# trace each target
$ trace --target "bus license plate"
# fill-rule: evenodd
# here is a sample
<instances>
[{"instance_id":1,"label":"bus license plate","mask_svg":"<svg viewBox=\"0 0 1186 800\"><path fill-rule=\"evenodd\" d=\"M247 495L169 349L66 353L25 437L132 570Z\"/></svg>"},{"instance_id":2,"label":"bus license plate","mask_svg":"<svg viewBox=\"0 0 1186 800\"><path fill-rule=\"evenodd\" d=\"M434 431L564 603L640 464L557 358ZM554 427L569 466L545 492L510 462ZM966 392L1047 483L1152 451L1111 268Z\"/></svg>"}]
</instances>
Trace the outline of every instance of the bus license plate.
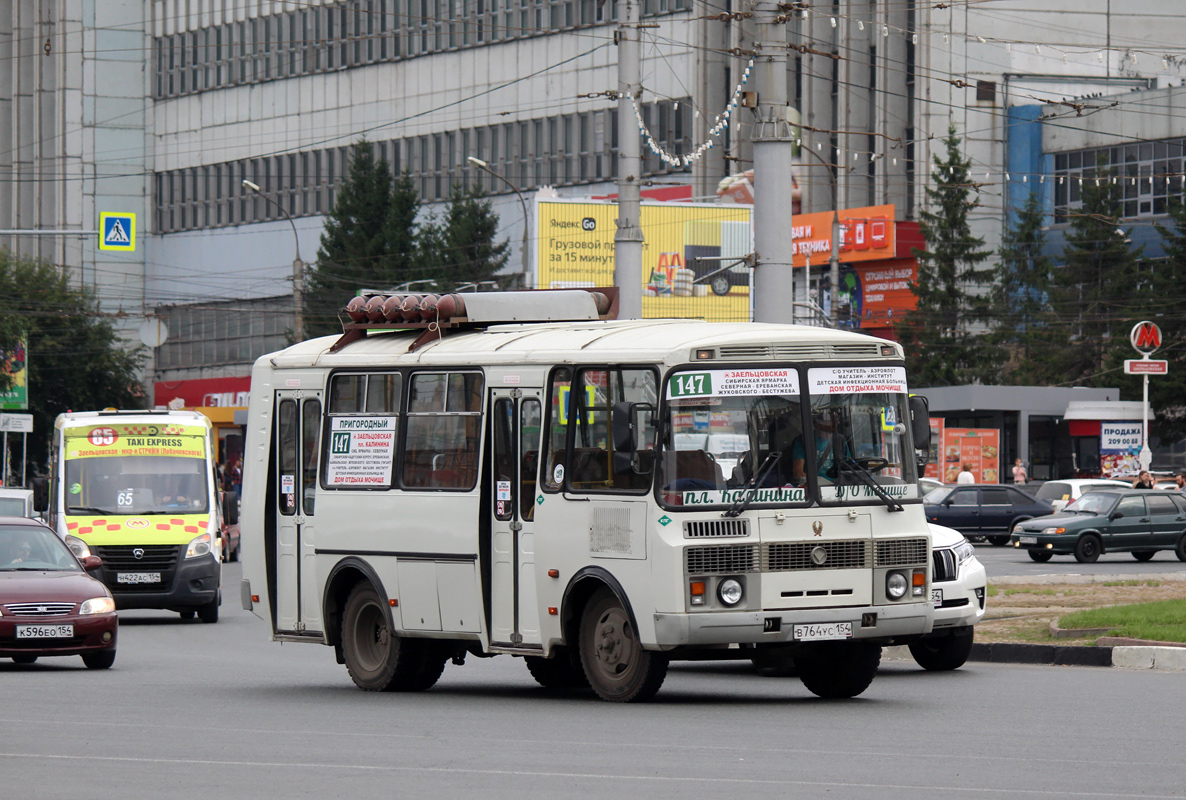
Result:
<instances>
[{"instance_id":1,"label":"bus license plate","mask_svg":"<svg viewBox=\"0 0 1186 800\"><path fill-rule=\"evenodd\" d=\"M1022 544L1037 544L1037 539L1033 536L1020 536L1018 541Z\"/></svg>"},{"instance_id":2,"label":"bus license plate","mask_svg":"<svg viewBox=\"0 0 1186 800\"><path fill-rule=\"evenodd\" d=\"M931 594L932 601L935 608L941 607L943 602L943 589L932 589Z\"/></svg>"},{"instance_id":3,"label":"bus license plate","mask_svg":"<svg viewBox=\"0 0 1186 800\"><path fill-rule=\"evenodd\" d=\"M134 584L157 583L161 582L161 574L158 572L121 572L117 574L117 582L125 584Z\"/></svg>"},{"instance_id":4,"label":"bus license plate","mask_svg":"<svg viewBox=\"0 0 1186 800\"><path fill-rule=\"evenodd\" d=\"M793 625L793 639L801 641L844 640L852 637L852 622L839 622L826 624L818 623Z\"/></svg>"},{"instance_id":5,"label":"bus license plate","mask_svg":"<svg viewBox=\"0 0 1186 800\"><path fill-rule=\"evenodd\" d=\"M72 624L60 624L58 625L17 625L16 630L16 639L51 638L72 638L74 634Z\"/></svg>"}]
</instances>

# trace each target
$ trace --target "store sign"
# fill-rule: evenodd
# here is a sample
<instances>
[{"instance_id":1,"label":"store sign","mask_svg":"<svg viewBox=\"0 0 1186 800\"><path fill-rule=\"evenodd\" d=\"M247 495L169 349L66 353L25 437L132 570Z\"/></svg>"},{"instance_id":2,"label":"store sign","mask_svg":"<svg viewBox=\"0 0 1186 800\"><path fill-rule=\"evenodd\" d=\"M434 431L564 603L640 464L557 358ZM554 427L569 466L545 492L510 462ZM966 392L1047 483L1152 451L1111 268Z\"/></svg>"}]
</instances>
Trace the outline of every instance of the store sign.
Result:
<instances>
[{"instance_id":1,"label":"store sign","mask_svg":"<svg viewBox=\"0 0 1186 800\"><path fill-rule=\"evenodd\" d=\"M999 483L999 451L1000 431L996 429L979 429L947 428L944 433L944 455L942 480L946 483L955 483L961 470L966 465L975 478L975 483Z\"/></svg>"},{"instance_id":2,"label":"store sign","mask_svg":"<svg viewBox=\"0 0 1186 800\"><path fill-rule=\"evenodd\" d=\"M245 408L248 404L251 380L249 376L186 380L171 382L156 382L154 389L154 405L172 408L207 408L212 407L231 408Z\"/></svg>"},{"instance_id":3,"label":"store sign","mask_svg":"<svg viewBox=\"0 0 1186 800\"><path fill-rule=\"evenodd\" d=\"M839 259L842 263L891 259L896 256L895 219L895 205L843 209L838 212L840 240L838 245ZM834 211L795 215L792 219L793 265L797 267L805 266L809 260L817 266L831 259Z\"/></svg>"}]
</instances>

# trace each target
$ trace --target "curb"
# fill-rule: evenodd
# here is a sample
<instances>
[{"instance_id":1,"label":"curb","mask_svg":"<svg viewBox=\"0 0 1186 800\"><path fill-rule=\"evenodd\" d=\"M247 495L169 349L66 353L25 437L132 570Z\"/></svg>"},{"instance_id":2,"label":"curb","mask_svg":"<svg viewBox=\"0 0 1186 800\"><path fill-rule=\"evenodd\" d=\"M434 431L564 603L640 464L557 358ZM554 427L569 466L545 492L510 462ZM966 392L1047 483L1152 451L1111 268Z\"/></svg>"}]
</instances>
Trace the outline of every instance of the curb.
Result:
<instances>
[{"instance_id":1,"label":"curb","mask_svg":"<svg viewBox=\"0 0 1186 800\"><path fill-rule=\"evenodd\" d=\"M1113 666L1112 647L1061 646L1057 645L998 643L974 643L968 661L996 663L1015 663L1037 665L1080 666Z\"/></svg>"}]
</instances>

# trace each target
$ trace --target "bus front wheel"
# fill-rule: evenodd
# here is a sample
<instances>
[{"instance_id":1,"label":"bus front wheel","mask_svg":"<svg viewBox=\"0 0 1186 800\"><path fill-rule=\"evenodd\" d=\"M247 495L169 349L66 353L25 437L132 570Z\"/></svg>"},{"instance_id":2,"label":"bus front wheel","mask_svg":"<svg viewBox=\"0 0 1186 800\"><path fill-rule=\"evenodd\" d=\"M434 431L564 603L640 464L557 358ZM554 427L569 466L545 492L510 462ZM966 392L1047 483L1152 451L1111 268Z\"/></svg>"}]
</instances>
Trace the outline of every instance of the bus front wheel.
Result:
<instances>
[{"instance_id":1,"label":"bus front wheel","mask_svg":"<svg viewBox=\"0 0 1186 800\"><path fill-rule=\"evenodd\" d=\"M432 685L440 673L439 668L429 680L432 670L426 668L426 649L423 642L402 638L393 631L389 623L385 604L373 587L367 583L360 583L354 587L347 600L342 619L342 639L344 660L350 677L359 688L368 691L419 691ZM438 666L444 668L442 658Z\"/></svg>"},{"instance_id":2,"label":"bus front wheel","mask_svg":"<svg viewBox=\"0 0 1186 800\"><path fill-rule=\"evenodd\" d=\"M656 694L665 679L669 661L664 654L643 649L629 614L615 595L604 588L591 597L582 614L579 637L579 648L582 666L592 688L602 699L613 702L631 702L648 700Z\"/></svg>"},{"instance_id":3,"label":"bus front wheel","mask_svg":"<svg viewBox=\"0 0 1186 800\"><path fill-rule=\"evenodd\" d=\"M879 645L857 642L820 642L804 647L796 658L801 681L808 690L820 697L830 699L850 698L860 695L871 683L877 672L882 651Z\"/></svg>"}]
</instances>

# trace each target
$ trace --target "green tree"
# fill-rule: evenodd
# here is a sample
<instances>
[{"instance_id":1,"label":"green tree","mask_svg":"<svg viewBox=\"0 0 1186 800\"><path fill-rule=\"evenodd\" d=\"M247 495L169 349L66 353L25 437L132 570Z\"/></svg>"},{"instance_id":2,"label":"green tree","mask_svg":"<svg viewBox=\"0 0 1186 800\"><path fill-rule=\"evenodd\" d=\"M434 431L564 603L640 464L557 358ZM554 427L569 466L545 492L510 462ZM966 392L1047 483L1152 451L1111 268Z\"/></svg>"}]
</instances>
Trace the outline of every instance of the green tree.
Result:
<instances>
[{"instance_id":1,"label":"green tree","mask_svg":"<svg viewBox=\"0 0 1186 800\"><path fill-rule=\"evenodd\" d=\"M1030 195L1015 222L1004 234L990 297L989 315L993 322L991 341L995 347L1003 348L1009 359L1000 376L1001 382L1013 385L1038 385L1061 382L1050 357L1059 337L1065 337L1065 331L1051 324L1048 297L1053 262L1044 254L1046 239L1043 225L1044 217L1036 191Z\"/></svg>"},{"instance_id":2,"label":"green tree","mask_svg":"<svg viewBox=\"0 0 1186 800\"><path fill-rule=\"evenodd\" d=\"M72 287L69 273L51 264L25 259L0 250L0 329L5 337L15 333L16 340L5 339L2 344L6 353L13 353L15 341L27 340L27 386L29 410L34 419L34 434L29 437L28 465L45 464L56 415L67 410L93 410L107 407L144 408L146 397L137 375L145 360L144 347L127 348L89 289ZM19 458L18 437L10 437L10 446Z\"/></svg>"},{"instance_id":3,"label":"green tree","mask_svg":"<svg viewBox=\"0 0 1186 800\"><path fill-rule=\"evenodd\" d=\"M506 264L509 254L509 243L494 243L500 217L492 211L491 203L479 186L465 190L459 185L454 185L441 219L432 219L420 228L422 248L427 260L433 267L442 289L472 283L496 280L496 275Z\"/></svg>"},{"instance_id":4,"label":"green tree","mask_svg":"<svg viewBox=\"0 0 1186 800\"><path fill-rule=\"evenodd\" d=\"M421 210L421 204L414 180L409 173L404 172L395 181L391 196L390 209L385 226L386 253L387 257L385 273L389 282L381 288L391 288L400 284L425 277L419 263L420 247L417 220Z\"/></svg>"},{"instance_id":5,"label":"green tree","mask_svg":"<svg viewBox=\"0 0 1186 800\"><path fill-rule=\"evenodd\" d=\"M1049 295L1054 324L1063 330L1062 345L1051 353L1056 372L1067 385L1114 386L1118 381L1116 360L1125 352L1133 353L1127 339L1133 316L1143 313L1142 308L1153 295L1153 285L1139 267L1143 250L1131 248L1127 233L1120 225L1122 214L1122 186L1112 181L1114 174L1101 158L1094 175L1085 176L1081 190L1082 208L1072 217L1063 254L1063 265L1053 271Z\"/></svg>"},{"instance_id":6,"label":"green tree","mask_svg":"<svg viewBox=\"0 0 1186 800\"><path fill-rule=\"evenodd\" d=\"M912 384L922 386L938 386L970 383L995 373L1000 359L994 348L986 347L986 337L974 331L973 326L988 317L988 298L984 288L992 276L992 268L983 266L992 254L984 248L984 239L972 235L967 216L980 204L973 196L969 161L960 153L961 140L952 124L944 141L946 157L934 156L931 186L926 189L926 204L919 216L926 249L913 251L919 266L919 275L912 287L918 304L898 328L898 336L905 346Z\"/></svg>"},{"instance_id":7,"label":"green tree","mask_svg":"<svg viewBox=\"0 0 1186 800\"><path fill-rule=\"evenodd\" d=\"M364 139L353 145L348 172L337 195L333 208L327 215L316 262L306 275L305 313L306 335L312 337L342 332L338 312L360 288L388 288L392 282L389 254L392 244L398 240L392 210L393 183L390 169L385 159L376 160L372 144Z\"/></svg>"}]
</instances>

